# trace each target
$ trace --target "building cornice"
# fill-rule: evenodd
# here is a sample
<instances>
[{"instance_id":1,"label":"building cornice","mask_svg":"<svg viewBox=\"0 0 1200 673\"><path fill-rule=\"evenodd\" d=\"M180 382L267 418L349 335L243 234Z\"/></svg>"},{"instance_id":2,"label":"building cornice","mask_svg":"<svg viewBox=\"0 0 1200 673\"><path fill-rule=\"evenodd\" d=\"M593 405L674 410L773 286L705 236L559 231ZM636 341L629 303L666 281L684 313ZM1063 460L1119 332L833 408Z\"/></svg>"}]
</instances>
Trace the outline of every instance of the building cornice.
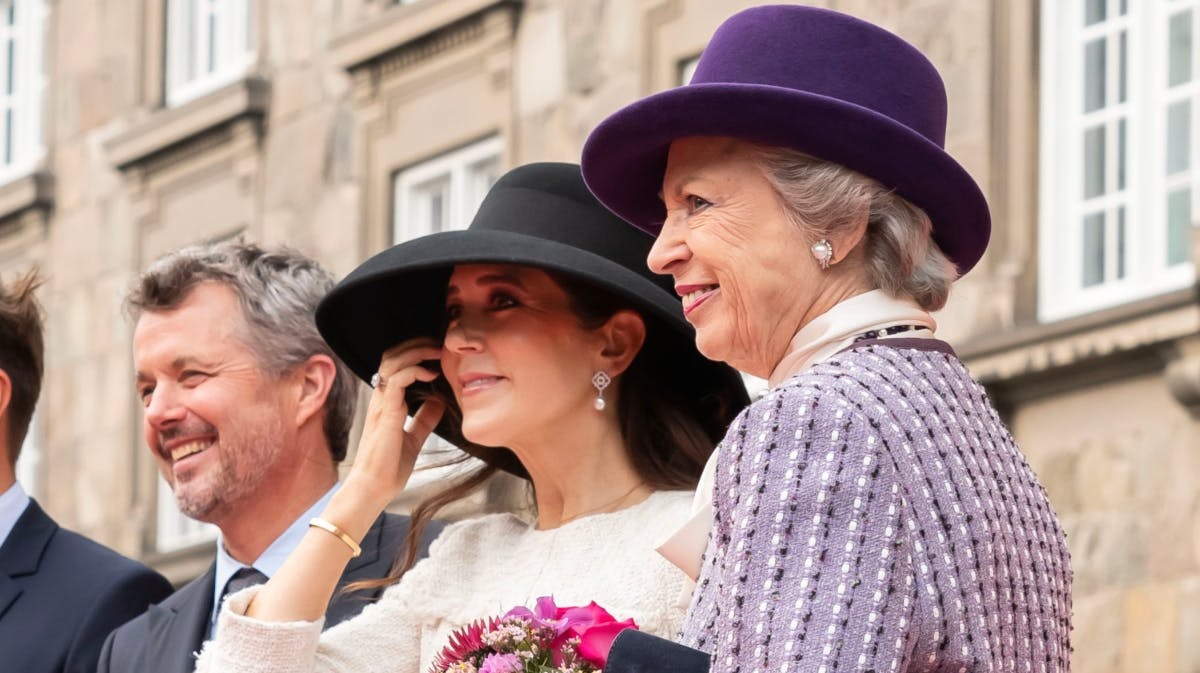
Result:
<instances>
[{"instance_id":1,"label":"building cornice","mask_svg":"<svg viewBox=\"0 0 1200 673\"><path fill-rule=\"evenodd\" d=\"M335 39L331 45L332 61L344 69L352 71L366 66L396 51L401 50L425 38L478 15L493 7L502 5L516 8L522 4L521 0L434 0L412 4L398 5L388 9L362 27L349 32Z\"/></svg>"},{"instance_id":2,"label":"building cornice","mask_svg":"<svg viewBox=\"0 0 1200 673\"><path fill-rule=\"evenodd\" d=\"M956 348L957 352L981 381L1007 380L1085 363L1090 360L1166 343L1200 333L1200 286L1194 286L1155 297L1067 320L1028 326L989 338L975 340Z\"/></svg>"},{"instance_id":3,"label":"building cornice","mask_svg":"<svg viewBox=\"0 0 1200 673\"><path fill-rule=\"evenodd\" d=\"M105 149L113 165L123 170L146 163L163 154L180 148L191 142L242 118L264 119L268 111L270 95L270 83L261 77L251 76L237 81L178 107L157 111L131 128L105 143Z\"/></svg>"},{"instance_id":4,"label":"building cornice","mask_svg":"<svg viewBox=\"0 0 1200 673\"><path fill-rule=\"evenodd\" d=\"M9 181L0 186L0 222L14 218L26 211L33 209L48 209L53 204L54 181L53 176L46 172L34 172Z\"/></svg>"}]
</instances>

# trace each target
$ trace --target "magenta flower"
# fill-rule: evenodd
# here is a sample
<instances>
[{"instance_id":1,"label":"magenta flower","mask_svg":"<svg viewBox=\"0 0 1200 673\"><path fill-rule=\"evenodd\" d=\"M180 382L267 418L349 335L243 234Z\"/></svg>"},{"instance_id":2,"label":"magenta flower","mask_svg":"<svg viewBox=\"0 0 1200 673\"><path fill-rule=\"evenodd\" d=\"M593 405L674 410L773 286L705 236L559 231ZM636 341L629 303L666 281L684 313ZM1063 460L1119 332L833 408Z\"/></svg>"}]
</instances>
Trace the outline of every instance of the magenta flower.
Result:
<instances>
[{"instance_id":1,"label":"magenta flower","mask_svg":"<svg viewBox=\"0 0 1200 673\"><path fill-rule=\"evenodd\" d=\"M446 670L453 664L464 661L488 649L481 637L484 633L494 630L501 621L495 617L484 620L478 620L452 633L447 644L434 660L433 665L436 670Z\"/></svg>"}]
</instances>

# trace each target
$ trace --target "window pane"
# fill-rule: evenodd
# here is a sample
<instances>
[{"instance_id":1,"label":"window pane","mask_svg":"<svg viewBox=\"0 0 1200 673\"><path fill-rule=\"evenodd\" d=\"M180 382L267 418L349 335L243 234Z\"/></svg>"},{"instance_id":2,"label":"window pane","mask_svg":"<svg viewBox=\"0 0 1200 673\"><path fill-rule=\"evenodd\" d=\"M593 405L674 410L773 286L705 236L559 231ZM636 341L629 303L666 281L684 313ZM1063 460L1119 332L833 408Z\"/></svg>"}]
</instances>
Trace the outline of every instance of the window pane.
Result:
<instances>
[{"instance_id":1,"label":"window pane","mask_svg":"<svg viewBox=\"0 0 1200 673\"><path fill-rule=\"evenodd\" d=\"M500 176L500 165L498 157L493 157L471 165L468 170L468 183L466 193L466 200L462 205L468 221L463 223L464 227L473 216L488 191Z\"/></svg>"},{"instance_id":2,"label":"window pane","mask_svg":"<svg viewBox=\"0 0 1200 673\"><path fill-rule=\"evenodd\" d=\"M1189 11L1173 15L1169 20L1168 67L1168 86L1173 86L1191 81L1192 55L1192 13Z\"/></svg>"},{"instance_id":3,"label":"window pane","mask_svg":"<svg viewBox=\"0 0 1200 673\"><path fill-rule=\"evenodd\" d=\"M1126 275L1126 226L1125 207L1120 207L1117 212L1117 226L1115 246L1116 246L1116 279L1124 279Z\"/></svg>"},{"instance_id":4,"label":"window pane","mask_svg":"<svg viewBox=\"0 0 1200 673\"><path fill-rule=\"evenodd\" d=\"M1169 106L1167 114L1167 173L1172 174L1187 170L1190 164L1191 141L1190 140L1191 104L1189 100L1184 100Z\"/></svg>"},{"instance_id":5,"label":"window pane","mask_svg":"<svg viewBox=\"0 0 1200 673\"><path fill-rule=\"evenodd\" d=\"M1191 190L1186 188L1172 192L1168 195L1167 212L1168 238L1167 261L1168 265L1174 265L1190 261L1191 255Z\"/></svg>"},{"instance_id":6,"label":"window pane","mask_svg":"<svg viewBox=\"0 0 1200 673\"><path fill-rule=\"evenodd\" d=\"M1127 31L1121 31L1118 37L1118 98L1118 102L1125 102L1127 97Z\"/></svg>"},{"instance_id":7,"label":"window pane","mask_svg":"<svg viewBox=\"0 0 1200 673\"><path fill-rule=\"evenodd\" d=\"M13 136L13 110L9 108L4 111L4 128L3 132L4 138L4 164L9 165L13 163L13 146L15 139Z\"/></svg>"},{"instance_id":8,"label":"window pane","mask_svg":"<svg viewBox=\"0 0 1200 673\"><path fill-rule=\"evenodd\" d=\"M210 10L207 22L207 72L211 73L216 71L217 65L217 53L218 55L216 15Z\"/></svg>"},{"instance_id":9,"label":"window pane","mask_svg":"<svg viewBox=\"0 0 1200 673\"><path fill-rule=\"evenodd\" d=\"M1096 126L1084 132L1084 198L1091 198L1105 194L1105 189L1105 126Z\"/></svg>"},{"instance_id":10,"label":"window pane","mask_svg":"<svg viewBox=\"0 0 1200 673\"><path fill-rule=\"evenodd\" d=\"M1082 279L1084 287L1094 286L1104 281L1105 254L1104 233L1104 213L1099 213L1086 216L1083 221L1083 248L1082 265L1083 275Z\"/></svg>"},{"instance_id":11,"label":"window pane","mask_svg":"<svg viewBox=\"0 0 1200 673\"><path fill-rule=\"evenodd\" d=\"M1106 20L1106 10L1107 0L1086 0L1084 21L1087 26L1099 22Z\"/></svg>"},{"instance_id":12,"label":"window pane","mask_svg":"<svg viewBox=\"0 0 1200 673\"><path fill-rule=\"evenodd\" d=\"M1085 45L1084 66L1084 112L1091 112L1104 107L1106 99L1106 43L1104 37L1089 42Z\"/></svg>"},{"instance_id":13,"label":"window pane","mask_svg":"<svg viewBox=\"0 0 1200 673\"><path fill-rule=\"evenodd\" d=\"M1118 123L1117 156L1117 191L1124 190L1126 185L1126 147L1127 125L1126 119L1122 118Z\"/></svg>"},{"instance_id":14,"label":"window pane","mask_svg":"<svg viewBox=\"0 0 1200 673\"><path fill-rule=\"evenodd\" d=\"M410 221L403 224L411 237L446 230L448 215L447 211L450 186L450 175L444 175L425 182L412 189L413 210L410 214Z\"/></svg>"},{"instance_id":15,"label":"window pane","mask_svg":"<svg viewBox=\"0 0 1200 673\"><path fill-rule=\"evenodd\" d=\"M7 41L6 50L5 92L9 95L13 95L16 85L15 76L15 40L10 37Z\"/></svg>"}]
</instances>

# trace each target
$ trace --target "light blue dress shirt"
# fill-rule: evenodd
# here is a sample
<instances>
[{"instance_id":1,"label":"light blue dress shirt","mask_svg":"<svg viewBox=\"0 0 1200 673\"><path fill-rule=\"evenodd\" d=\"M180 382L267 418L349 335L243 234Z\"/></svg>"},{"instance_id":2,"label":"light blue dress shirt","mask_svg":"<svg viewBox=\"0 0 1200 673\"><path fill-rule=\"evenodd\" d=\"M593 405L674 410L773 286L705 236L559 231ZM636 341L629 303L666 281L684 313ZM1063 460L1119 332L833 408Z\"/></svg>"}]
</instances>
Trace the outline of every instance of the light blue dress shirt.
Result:
<instances>
[{"instance_id":1,"label":"light blue dress shirt","mask_svg":"<svg viewBox=\"0 0 1200 673\"><path fill-rule=\"evenodd\" d=\"M275 539L251 565L269 579L277 572L285 560L298 545L307 531L309 521L323 512L341 484L336 484L328 491L286 529L280 536ZM222 592L229 579L239 570L245 566L231 557L224 547L222 539L218 539L216 561L213 609L210 619L210 633L215 634L217 616L219 612Z\"/></svg>"},{"instance_id":2,"label":"light blue dress shirt","mask_svg":"<svg viewBox=\"0 0 1200 673\"><path fill-rule=\"evenodd\" d=\"M31 500L19 483L15 482L0 495L0 547L4 544L16 523L28 506Z\"/></svg>"}]
</instances>

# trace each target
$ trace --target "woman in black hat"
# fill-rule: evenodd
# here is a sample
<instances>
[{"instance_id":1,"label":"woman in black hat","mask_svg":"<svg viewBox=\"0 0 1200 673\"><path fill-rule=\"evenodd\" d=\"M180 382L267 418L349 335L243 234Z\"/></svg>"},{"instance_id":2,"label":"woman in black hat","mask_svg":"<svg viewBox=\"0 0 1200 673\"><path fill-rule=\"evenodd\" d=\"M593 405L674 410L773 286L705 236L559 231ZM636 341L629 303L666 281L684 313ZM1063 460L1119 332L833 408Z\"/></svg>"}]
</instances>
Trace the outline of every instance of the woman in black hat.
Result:
<instances>
[{"instance_id":1,"label":"woman in black hat","mask_svg":"<svg viewBox=\"0 0 1200 673\"><path fill-rule=\"evenodd\" d=\"M726 20L709 42L689 84L638 100L604 120L586 141L581 162L588 185L602 202L657 240L647 260L653 271L671 274L701 353L767 379L772 389L739 417L717 451L709 512L676 541L675 557L699 581L681 640L712 656L713 671L847 672L854 671L1068 671L1071 575L1066 539L1044 491L995 409L948 344L935 338L933 313L944 305L954 280L977 264L987 245L991 224L985 197L966 170L944 149L946 93L935 67L915 47L877 26L834 11L788 4L747 9ZM632 632L617 641L611 663L623 661L624 643L655 642Z\"/></svg>"},{"instance_id":2,"label":"woman in black hat","mask_svg":"<svg viewBox=\"0 0 1200 673\"><path fill-rule=\"evenodd\" d=\"M667 281L646 271L643 261L652 241L646 234L624 227L588 193L576 164L535 164L512 170L489 191L468 231L434 234L393 247L360 265L329 294L318 309L317 325L336 353L375 389L353 467L324 514L276 576L263 586L232 595L222 610L216 639L201 653L200 670L359 671L426 671L455 628L551 593L559 604L599 603L619 618L631 617L645 631L672 636L682 622L690 586L685 576L653 550L662 536L688 519L694 485L713 446L748 399L737 372L701 357ZM530 480L538 514L532 523L505 513L449 525L415 566L412 553L398 560L397 583L358 617L321 634L319 619L360 536L407 481L420 447L432 430L483 460L487 466L418 508L410 538L410 548L436 509L478 487L498 469Z\"/></svg>"}]
</instances>

